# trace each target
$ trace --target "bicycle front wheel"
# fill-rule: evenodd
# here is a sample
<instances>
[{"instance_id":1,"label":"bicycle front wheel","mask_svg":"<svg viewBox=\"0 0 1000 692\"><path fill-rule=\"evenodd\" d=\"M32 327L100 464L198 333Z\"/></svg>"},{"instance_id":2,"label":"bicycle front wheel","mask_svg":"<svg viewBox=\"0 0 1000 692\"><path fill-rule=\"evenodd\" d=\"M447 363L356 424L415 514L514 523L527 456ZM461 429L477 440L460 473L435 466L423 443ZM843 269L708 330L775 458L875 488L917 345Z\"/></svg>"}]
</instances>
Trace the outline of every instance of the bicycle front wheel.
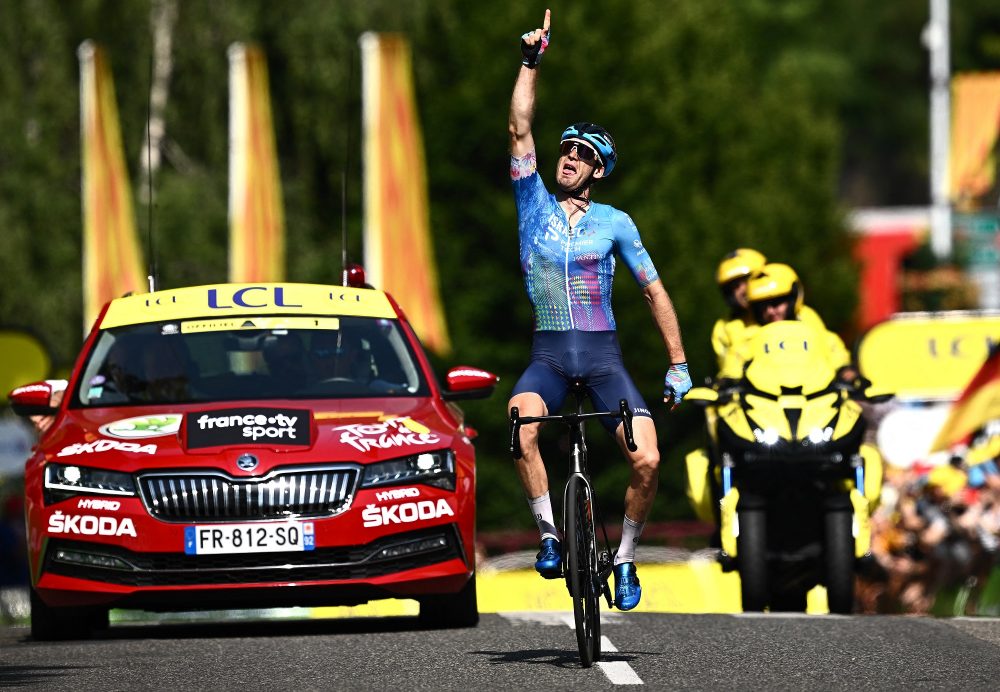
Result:
<instances>
[{"instance_id":1,"label":"bicycle front wheel","mask_svg":"<svg viewBox=\"0 0 1000 692\"><path fill-rule=\"evenodd\" d=\"M577 641L582 665L588 668L601 657L601 643L599 603L600 594L592 496L590 486L580 476L572 476L569 480L565 511L567 516L566 536L567 552L566 558L570 593L573 600Z\"/></svg>"}]
</instances>

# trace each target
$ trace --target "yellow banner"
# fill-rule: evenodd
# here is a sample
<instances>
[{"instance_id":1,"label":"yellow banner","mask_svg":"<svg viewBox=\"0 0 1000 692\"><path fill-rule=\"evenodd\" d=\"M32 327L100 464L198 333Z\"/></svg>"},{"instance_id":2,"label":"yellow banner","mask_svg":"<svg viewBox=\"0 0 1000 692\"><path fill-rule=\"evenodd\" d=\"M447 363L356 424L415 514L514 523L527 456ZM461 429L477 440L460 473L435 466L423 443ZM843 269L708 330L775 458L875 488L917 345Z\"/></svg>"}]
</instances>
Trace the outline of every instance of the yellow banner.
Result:
<instances>
[{"instance_id":1,"label":"yellow banner","mask_svg":"<svg viewBox=\"0 0 1000 692\"><path fill-rule=\"evenodd\" d=\"M141 254L136 235L132 194L124 158L113 82L107 58L103 49L87 40L78 49L80 68L81 133L83 166L83 261L84 331L88 330L105 302L129 292L143 292L146 285Z\"/></svg>"},{"instance_id":2,"label":"yellow banner","mask_svg":"<svg viewBox=\"0 0 1000 692\"><path fill-rule=\"evenodd\" d=\"M418 335L426 346L440 354L446 354L451 348L439 292L436 267L430 233L426 173L421 130L415 104L410 49L405 39L399 35L366 33L361 38L363 70L365 203L364 252L366 274L371 284L392 294L406 313Z\"/></svg>"},{"instance_id":3,"label":"yellow banner","mask_svg":"<svg viewBox=\"0 0 1000 692\"><path fill-rule=\"evenodd\" d=\"M393 319L396 314L386 295L380 291L347 287L289 283L278 284L264 283L260 284L222 284L181 288L117 299L112 302L100 326L105 329L131 324L203 318L207 320L224 319L239 316L255 320L257 316L282 315L309 316L296 323L296 328L329 329L328 316L360 316Z\"/></svg>"},{"instance_id":4,"label":"yellow banner","mask_svg":"<svg viewBox=\"0 0 1000 692\"><path fill-rule=\"evenodd\" d=\"M230 235L229 278L232 282L284 281L285 269L284 222L279 171L270 104L268 74L265 56L259 47L236 43L229 48L230 74L230 194L229 201Z\"/></svg>"},{"instance_id":5,"label":"yellow banner","mask_svg":"<svg viewBox=\"0 0 1000 692\"><path fill-rule=\"evenodd\" d=\"M953 112L952 116L950 169L951 187L951 199L958 203L968 203L992 189L995 176L995 162L993 153L1000 124L1000 72L957 75L952 82Z\"/></svg>"},{"instance_id":6,"label":"yellow banner","mask_svg":"<svg viewBox=\"0 0 1000 692\"><path fill-rule=\"evenodd\" d=\"M939 315L918 314L911 317L902 316L876 325L863 338L858 349L858 362L863 375L871 379L876 391L894 393L899 399L922 400L952 400L957 398L984 362L992 345L1000 342L1000 314L944 313Z\"/></svg>"}]
</instances>

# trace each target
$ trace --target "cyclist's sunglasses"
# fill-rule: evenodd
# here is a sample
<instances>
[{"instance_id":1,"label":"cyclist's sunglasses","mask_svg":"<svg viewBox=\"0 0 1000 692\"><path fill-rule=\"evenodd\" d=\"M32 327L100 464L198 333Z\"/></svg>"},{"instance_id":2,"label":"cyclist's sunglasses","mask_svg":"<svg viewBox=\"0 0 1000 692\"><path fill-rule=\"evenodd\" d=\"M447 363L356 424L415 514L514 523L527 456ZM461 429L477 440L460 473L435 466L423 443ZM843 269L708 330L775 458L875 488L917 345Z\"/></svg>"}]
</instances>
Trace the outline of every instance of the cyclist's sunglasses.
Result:
<instances>
[{"instance_id":1,"label":"cyclist's sunglasses","mask_svg":"<svg viewBox=\"0 0 1000 692\"><path fill-rule=\"evenodd\" d=\"M579 159L583 162L597 166L602 165L601 160L595 149L586 143L575 140L565 140L560 143L560 156L568 156L575 148Z\"/></svg>"}]
</instances>

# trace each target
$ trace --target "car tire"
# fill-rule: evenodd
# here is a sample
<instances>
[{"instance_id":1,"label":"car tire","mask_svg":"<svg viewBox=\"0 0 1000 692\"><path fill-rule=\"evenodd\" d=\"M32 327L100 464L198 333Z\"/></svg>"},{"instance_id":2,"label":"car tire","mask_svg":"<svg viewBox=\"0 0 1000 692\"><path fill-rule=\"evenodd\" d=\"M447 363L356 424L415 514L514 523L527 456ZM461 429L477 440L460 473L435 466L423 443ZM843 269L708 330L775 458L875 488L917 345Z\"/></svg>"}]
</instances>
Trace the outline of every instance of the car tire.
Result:
<instances>
[{"instance_id":1,"label":"car tire","mask_svg":"<svg viewBox=\"0 0 1000 692\"><path fill-rule=\"evenodd\" d=\"M419 620L422 625L434 628L452 628L473 627L477 625L479 620L476 587L476 577L474 573L464 587L456 594L435 595L419 599Z\"/></svg>"},{"instance_id":2,"label":"car tire","mask_svg":"<svg viewBox=\"0 0 1000 692\"><path fill-rule=\"evenodd\" d=\"M109 625L109 608L97 607L53 607L46 605L32 588L30 593L31 609L31 636L36 641L52 641L86 639L90 638L95 630L107 629Z\"/></svg>"}]
</instances>

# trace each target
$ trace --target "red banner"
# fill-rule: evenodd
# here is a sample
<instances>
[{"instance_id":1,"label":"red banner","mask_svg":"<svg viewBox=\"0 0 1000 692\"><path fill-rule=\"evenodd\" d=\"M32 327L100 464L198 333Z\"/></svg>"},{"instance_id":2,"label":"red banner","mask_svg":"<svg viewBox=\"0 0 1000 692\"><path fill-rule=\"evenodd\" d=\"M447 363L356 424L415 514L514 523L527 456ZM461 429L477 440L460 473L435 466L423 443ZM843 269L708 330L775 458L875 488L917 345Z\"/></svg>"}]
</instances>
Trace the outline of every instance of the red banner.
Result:
<instances>
[{"instance_id":1,"label":"red banner","mask_svg":"<svg viewBox=\"0 0 1000 692\"><path fill-rule=\"evenodd\" d=\"M392 294L404 310L424 344L441 355L450 351L450 343L439 293L436 266L430 233L426 172L421 130L415 102L409 44L399 35L366 33L361 39L363 63L365 206L364 241L365 270L370 283Z\"/></svg>"},{"instance_id":2,"label":"red banner","mask_svg":"<svg viewBox=\"0 0 1000 692\"><path fill-rule=\"evenodd\" d=\"M250 283L284 281L285 276L285 256L284 223L279 170L270 104L268 74L265 56L260 48L236 43L229 48L230 74L230 196L229 200L230 234L229 279L235 283Z\"/></svg>"},{"instance_id":3,"label":"red banner","mask_svg":"<svg viewBox=\"0 0 1000 692\"><path fill-rule=\"evenodd\" d=\"M84 331L89 330L105 302L129 292L144 292L146 287L145 273L136 234L133 202L127 169L125 165L113 82L107 58L103 49L88 41L81 44L78 53L80 64L81 133L83 166L83 261Z\"/></svg>"}]
</instances>

